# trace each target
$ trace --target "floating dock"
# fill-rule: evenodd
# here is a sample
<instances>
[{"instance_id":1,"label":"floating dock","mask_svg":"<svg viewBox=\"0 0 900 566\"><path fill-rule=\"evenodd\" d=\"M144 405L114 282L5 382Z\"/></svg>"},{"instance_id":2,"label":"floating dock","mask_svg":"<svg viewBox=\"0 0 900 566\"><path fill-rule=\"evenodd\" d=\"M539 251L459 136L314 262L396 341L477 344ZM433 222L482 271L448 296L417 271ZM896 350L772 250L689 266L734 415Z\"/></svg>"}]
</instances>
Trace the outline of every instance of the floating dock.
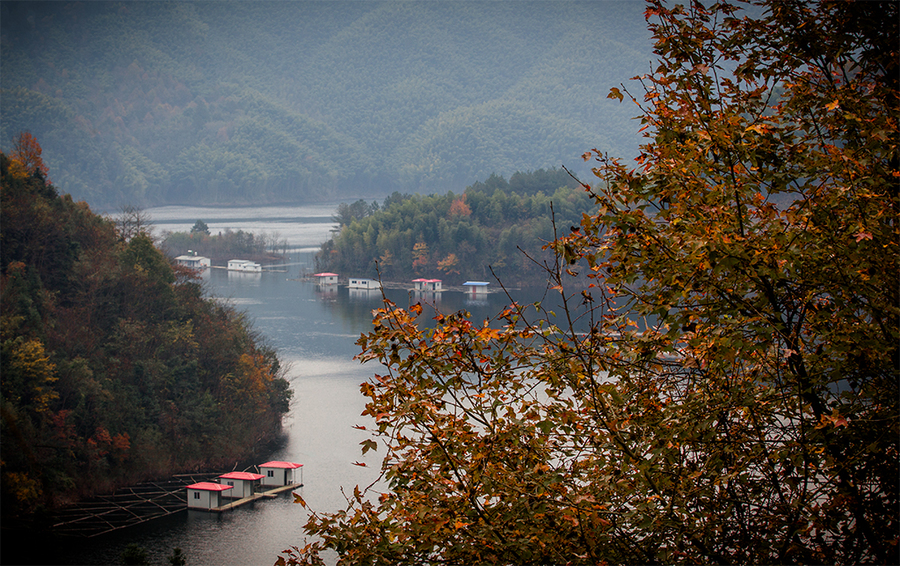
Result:
<instances>
[{"instance_id":1,"label":"floating dock","mask_svg":"<svg viewBox=\"0 0 900 566\"><path fill-rule=\"evenodd\" d=\"M233 501L218 507L208 509L209 512L224 512L254 501L264 498L275 498L278 494L301 487L304 484L289 484L291 485L280 486L266 491L254 493L253 495ZM195 511L202 511L205 509L198 509L194 508Z\"/></svg>"}]
</instances>

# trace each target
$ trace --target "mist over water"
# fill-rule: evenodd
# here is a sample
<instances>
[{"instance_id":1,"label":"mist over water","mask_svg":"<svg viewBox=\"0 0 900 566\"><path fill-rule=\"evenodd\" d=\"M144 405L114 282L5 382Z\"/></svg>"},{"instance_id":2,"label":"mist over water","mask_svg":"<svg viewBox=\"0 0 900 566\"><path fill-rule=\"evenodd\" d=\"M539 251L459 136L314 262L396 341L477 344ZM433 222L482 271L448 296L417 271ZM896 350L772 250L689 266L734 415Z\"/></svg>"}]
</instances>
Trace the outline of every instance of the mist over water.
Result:
<instances>
[{"instance_id":1,"label":"mist over water","mask_svg":"<svg viewBox=\"0 0 900 566\"><path fill-rule=\"evenodd\" d=\"M206 223L211 234L217 234L226 230L250 232L259 235L263 234L277 235L279 240L287 240L288 249L294 251L312 251L331 236L331 230L337 226L330 220L336 210L338 203L328 203L302 206L226 207L203 207L169 206L150 208L145 211L152 223L154 236L161 237L167 232L189 232L198 219Z\"/></svg>"}]
</instances>

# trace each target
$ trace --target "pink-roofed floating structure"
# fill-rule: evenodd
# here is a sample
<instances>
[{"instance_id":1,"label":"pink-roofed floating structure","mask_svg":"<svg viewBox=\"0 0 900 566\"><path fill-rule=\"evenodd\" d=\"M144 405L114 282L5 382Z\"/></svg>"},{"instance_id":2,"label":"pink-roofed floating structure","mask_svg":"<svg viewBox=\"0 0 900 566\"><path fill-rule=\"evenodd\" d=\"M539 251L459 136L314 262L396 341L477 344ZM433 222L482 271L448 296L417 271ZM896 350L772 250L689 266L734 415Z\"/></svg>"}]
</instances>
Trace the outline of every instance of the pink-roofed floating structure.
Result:
<instances>
[{"instance_id":1,"label":"pink-roofed floating structure","mask_svg":"<svg viewBox=\"0 0 900 566\"><path fill-rule=\"evenodd\" d=\"M300 469L299 485L303 486L302 475L302 464L280 461L270 461L259 466L260 473L264 475L262 479L262 485L271 486L284 486L294 484L295 480L294 476L295 470Z\"/></svg>"},{"instance_id":2,"label":"pink-roofed floating structure","mask_svg":"<svg viewBox=\"0 0 900 566\"><path fill-rule=\"evenodd\" d=\"M203 481L186 486L188 508L206 510L212 512L224 512L257 500L276 497L281 493L303 486L302 477L302 464L283 461L271 461L259 466L259 473L243 471L233 471L217 476L219 482ZM223 503L222 498L230 498L229 503ZM300 470L299 477L295 471Z\"/></svg>"},{"instance_id":3,"label":"pink-roofed floating structure","mask_svg":"<svg viewBox=\"0 0 900 566\"><path fill-rule=\"evenodd\" d=\"M264 475L250 472L230 472L219 476L220 483L235 488L230 491L222 493L225 497L238 498L250 497L255 493L256 489L260 484L260 480L264 478Z\"/></svg>"},{"instance_id":4,"label":"pink-roofed floating structure","mask_svg":"<svg viewBox=\"0 0 900 566\"><path fill-rule=\"evenodd\" d=\"M335 285L338 283L338 279L339 275L335 273L323 272L312 275L318 285Z\"/></svg>"},{"instance_id":5,"label":"pink-roofed floating structure","mask_svg":"<svg viewBox=\"0 0 900 566\"><path fill-rule=\"evenodd\" d=\"M221 493L233 489L233 486L225 485L219 483L209 482L200 482L187 486L187 504L189 509L202 509L209 510L217 508L221 505Z\"/></svg>"},{"instance_id":6,"label":"pink-roofed floating structure","mask_svg":"<svg viewBox=\"0 0 900 566\"><path fill-rule=\"evenodd\" d=\"M442 280L438 279L428 279L421 278L412 280L414 284L414 290L419 291L423 291L438 292L442 291Z\"/></svg>"}]
</instances>

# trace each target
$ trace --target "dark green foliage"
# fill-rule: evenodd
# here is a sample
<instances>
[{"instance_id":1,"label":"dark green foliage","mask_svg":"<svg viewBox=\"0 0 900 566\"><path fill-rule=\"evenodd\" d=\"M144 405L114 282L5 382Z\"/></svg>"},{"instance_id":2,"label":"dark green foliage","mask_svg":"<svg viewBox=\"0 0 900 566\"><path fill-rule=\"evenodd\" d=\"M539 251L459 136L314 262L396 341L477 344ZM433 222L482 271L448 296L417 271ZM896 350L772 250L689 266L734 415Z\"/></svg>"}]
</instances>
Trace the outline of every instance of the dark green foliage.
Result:
<instances>
[{"instance_id":1,"label":"dark green foliage","mask_svg":"<svg viewBox=\"0 0 900 566\"><path fill-rule=\"evenodd\" d=\"M185 469L195 469L250 456L260 443L278 433L291 393L275 354L239 312L205 297L191 272L174 267L141 231L126 241L110 221L92 213L86 205L61 196L38 176L25 177L10 175L9 158L0 153L2 180L0 211L0 372L0 402L3 454L0 476L4 519L16 519L69 500L124 484Z\"/></svg>"},{"instance_id":2,"label":"dark green foliage","mask_svg":"<svg viewBox=\"0 0 900 566\"><path fill-rule=\"evenodd\" d=\"M578 164L583 147L598 143L613 153L635 153L638 139L627 125L634 112L595 96L626 77L645 72L650 48L639 2L269 2L9 2L2 2L2 112L0 145L22 130L29 130L42 141L57 186L96 207L116 208L123 204L303 202L355 195L387 195L394 191L431 193L457 189L495 172L507 175L518 169Z\"/></svg>"},{"instance_id":3,"label":"dark green foliage","mask_svg":"<svg viewBox=\"0 0 900 566\"><path fill-rule=\"evenodd\" d=\"M360 220L377 212L379 208L376 201L370 204L361 199L351 203L339 203L336 214L332 216L332 220L341 227L350 225L355 220Z\"/></svg>"},{"instance_id":4,"label":"dark green foliage","mask_svg":"<svg viewBox=\"0 0 900 566\"><path fill-rule=\"evenodd\" d=\"M145 566L150 564L148 552L145 548L133 543L128 545L119 558L122 565L131 566Z\"/></svg>"},{"instance_id":5,"label":"dark green foliage","mask_svg":"<svg viewBox=\"0 0 900 566\"><path fill-rule=\"evenodd\" d=\"M197 220L191 230L191 234L199 233L207 235L211 235L207 224L201 220Z\"/></svg>"},{"instance_id":6,"label":"dark green foliage","mask_svg":"<svg viewBox=\"0 0 900 566\"><path fill-rule=\"evenodd\" d=\"M324 244L318 256L319 267L351 276L381 276L388 280L408 280L416 277L441 278L448 284L458 284L467 279L486 279L496 275L506 284L541 283L544 271L536 262L551 257L542 250L543 245L554 239L553 218L559 226L579 225L582 214L590 209L590 199L577 182L562 169L541 170L514 174L508 183L503 177L494 175L467 188L463 195L446 194L426 197L395 194L388 198L380 209L374 211L363 201L341 207L333 219L341 225L340 234ZM354 205L364 213L360 217L351 213Z\"/></svg>"}]
</instances>

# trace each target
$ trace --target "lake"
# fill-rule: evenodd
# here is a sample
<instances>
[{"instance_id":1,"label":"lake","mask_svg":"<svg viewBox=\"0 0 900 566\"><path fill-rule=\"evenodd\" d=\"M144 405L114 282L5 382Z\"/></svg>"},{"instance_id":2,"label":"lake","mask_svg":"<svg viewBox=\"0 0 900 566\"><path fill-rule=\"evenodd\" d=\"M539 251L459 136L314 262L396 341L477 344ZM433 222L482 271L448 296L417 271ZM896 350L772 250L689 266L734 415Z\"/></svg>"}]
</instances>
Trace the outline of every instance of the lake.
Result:
<instances>
[{"instance_id":1,"label":"lake","mask_svg":"<svg viewBox=\"0 0 900 566\"><path fill-rule=\"evenodd\" d=\"M285 273L240 274L219 269L208 270L203 277L209 294L228 301L249 314L257 328L289 366L288 377L295 395L284 423L287 441L265 459L303 463L304 487L298 490L312 509L333 512L346 506L341 489L352 494L353 486L367 486L377 479L381 455L374 451L362 456L359 444L369 436L353 426L370 424L360 415L366 402L358 387L379 369L371 364L365 366L352 359L359 351L356 340L371 327L371 311L381 305L381 291L348 290L342 286L332 293L322 292L315 284L298 278L314 269L314 251L329 236L336 204L304 207L223 208L167 207L147 210L158 236L165 230L188 231L199 218L206 222L213 234L227 229L274 234L287 241L291 250ZM34 564L116 564L126 545L134 543L148 550L151 564L168 564L167 558L176 546L184 550L189 566L272 565L280 552L292 545L302 545L307 512L294 502L289 492L270 500L261 500L222 514L186 510L175 515L91 539L42 540L30 542L34 550L21 561ZM437 306L444 312L468 309L476 320L493 316L509 303L501 292L476 301L459 292L444 291ZM388 289L384 293L401 307L416 301L407 290ZM353 465L357 460L369 464L366 468Z\"/></svg>"}]
</instances>

